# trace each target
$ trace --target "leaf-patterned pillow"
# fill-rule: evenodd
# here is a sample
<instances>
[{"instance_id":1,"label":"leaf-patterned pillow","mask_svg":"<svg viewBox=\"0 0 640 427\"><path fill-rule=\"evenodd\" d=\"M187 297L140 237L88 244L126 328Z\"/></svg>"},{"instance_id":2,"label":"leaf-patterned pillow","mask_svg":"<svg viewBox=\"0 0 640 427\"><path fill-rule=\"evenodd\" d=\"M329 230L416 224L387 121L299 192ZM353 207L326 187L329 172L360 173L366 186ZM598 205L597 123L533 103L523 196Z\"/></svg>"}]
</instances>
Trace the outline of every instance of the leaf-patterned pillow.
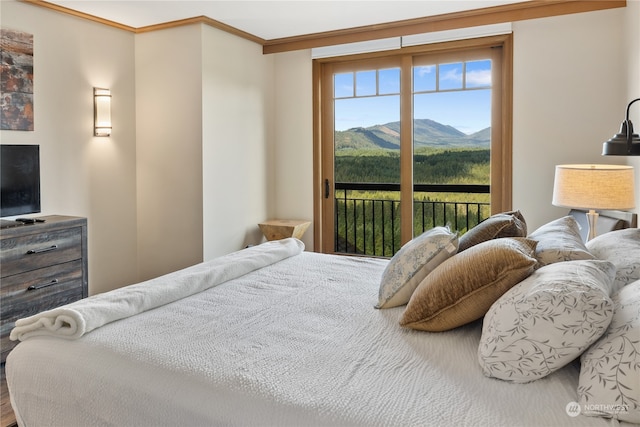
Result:
<instances>
[{"instance_id":1,"label":"leaf-patterned pillow","mask_svg":"<svg viewBox=\"0 0 640 427\"><path fill-rule=\"evenodd\" d=\"M616 276L612 291L614 293L627 284L640 279L640 229L636 228L629 228L602 234L587 242L586 247L596 258L612 262L617 267Z\"/></svg>"},{"instance_id":2,"label":"leaf-patterned pillow","mask_svg":"<svg viewBox=\"0 0 640 427\"><path fill-rule=\"evenodd\" d=\"M387 308L396 307L407 303L420 282L439 265L457 252L458 248L458 236L447 227L435 227L406 243L392 258L383 273L379 291L379 301L375 308Z\"/></svg>"},{"instance_id":3,"label":"leaf-patterned pillow","mask_svg":"<svg viewBox=\"0 0 640 427\"><path fill-rule=\"evenodd\" d=\"M640 423L640 279L626 286L613 296L614 310L613 318L607 332L582 355L578 391L581 407L581 413L592 416L603 416L633 423Z\"/></svg>"},{"instance_id":4,"label":"leaf-patterned pillow","mask_svg":"<svg viewBox=\"0 0 640 427\"><path fill-rule=\"evenodd\" d=\"M540 227L530 234L528 237L538 241L536 252L536 256L540 267L546 265L558 262L574 260L594 259L595 258L586 247L580 235L579 225L573 216L566 216L550 222Z\"/></svg>"},{"instance_id":5,"label":"leaf-patterned pillow","mask_svg":"<svg viewBox=\"0 0 640 427\"><path fill-rule=\"evenodd\" d=\"M608 294L615 274L615 266L609 262L598 260L580 260L551 264L537 270L530 276L509 290L491 306L484 319L478 355L478 360L486 376L521 383L532 381L543 377L559 369L576 358L605 332L613 315L613 304Z\"/></svg>"}]
</instances>

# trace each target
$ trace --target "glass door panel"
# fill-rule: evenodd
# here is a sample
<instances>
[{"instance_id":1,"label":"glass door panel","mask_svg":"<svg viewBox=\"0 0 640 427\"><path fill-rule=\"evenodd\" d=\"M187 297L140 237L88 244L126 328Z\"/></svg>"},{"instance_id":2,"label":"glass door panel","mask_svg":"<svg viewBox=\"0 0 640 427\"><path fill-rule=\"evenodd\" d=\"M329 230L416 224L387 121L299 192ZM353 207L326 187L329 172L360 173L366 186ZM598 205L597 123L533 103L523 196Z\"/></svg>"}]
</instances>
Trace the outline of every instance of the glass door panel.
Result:
<instances>
[{"instance_id":1,"label":"glass door panel","mask_svg":"<svg viewBox=\"0 0 640 427\"><path fill-rule=\"evenodd\" d=\"M442 62L436 61L429 63L423 58L419 65L413 67L413 166L414 200L414 236L435 226L449 224L453 230L463 233L486 217L490 215L490 163L492 98L491 79L491 58L481 58L468 61Z\"/></svg>"},{"instance_id":2,"label":"glass door panel","mask_svg":"<svg viewBox=\"0 0 640 427\"><path fill-rule=\"evenodd\" d=\"M387 256L392 256L400 247L399 185L400 181L400 68L386 68L334 73L334 178L335 206L334 210L335 252Z\"/></svg>"},{"instance_id":3,"label":"glass door panel","mask_svg":"<svg viewBox=\"0 0 640 427\"><path fill-rule=\"evenodd\" d=\"M510 181L501 178L510 171L509 150L501 145L510 138L509 129L502 125L511 98L502 94L504 64L501 47L486 45L467 49L435 50L421 53L401 52L396 55L328 62L318 69L322 84L317 87L321 109L320 126L315 127L321 150L316 191L323 198L319 208L322 220L319 226L323 252L358 254L390 257L414 236L436 226L449 225L461 234L492 214L492 208L509 208Z\"/></svg>"}]
</instances>

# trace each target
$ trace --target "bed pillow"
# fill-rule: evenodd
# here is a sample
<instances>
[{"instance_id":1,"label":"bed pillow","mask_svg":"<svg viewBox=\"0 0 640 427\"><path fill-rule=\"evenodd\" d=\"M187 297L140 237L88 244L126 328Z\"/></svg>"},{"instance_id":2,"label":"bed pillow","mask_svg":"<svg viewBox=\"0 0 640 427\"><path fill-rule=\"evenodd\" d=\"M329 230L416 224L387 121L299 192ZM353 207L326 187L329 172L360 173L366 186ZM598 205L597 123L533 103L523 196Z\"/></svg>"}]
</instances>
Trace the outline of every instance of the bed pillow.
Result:
<instances>
[{"instance_id":1,"label":"bed pillow","mask_svg":"<svg viewBox=\"0 0 640 427\"><path fill-rule=\"evenodd\" d=\"M547 223L531 233L528 237L538 241L536 252L536 257L539 262L538 267L558 262L574 260L596 259L586 247L581 238L578 224L574 217L570 216L566 216Z\"/></svg>"},{"instance_id":2,"label":"bed pillow","mask_svg":"<svg viewBox=\"0 0 640 427\"><path fill-rule=\"evenodd\" d=\"M608 232L598 236L587 242L586 247L596 258L612 262L617 268L616 276L612 291L614 293L627 284L640 279L640 229L635 228L626 229Z\"/></svg>"},{"instance_id":3,"label":"bed pillow","mask_svg":"<svg viewBox=\"0 0 640 427\"><path fill-rule=\"evenodd\" d=\"M413 294L400 320L401 325L408 328L427 331L442 331L449 330L481 318L498 298L510 288L532 273L536 262L534 255L536 242L523 238L502 238L481 243L447 260L421 282Z\"/></svg>"},{"instance_id":4,"label":"bed pillow","mask_svg":"<svg viewBox=\"0 0 640 427\"><path fill-rule=\"evenodd\" d=\"M594 260L580 260L551 264L537 270L530 276L507 292L493 304L484 319L478 354L478 360L486 376L514 382L523 383L542 378L559 369L576 358L605 332L613 316L613 304L608 294L615 275L615 266L608 261Z\"/></svg>"},{"instance_id":5,"label":"bed pillow","mask_svg":"<svg viewBox=\"0 0 640 427\"><path fill-rule=\"evenodd\" d=\"M392 258L383 273L379 290L379 301L375 308L389 308L407 304L412 294L420 282L441 263L457 252L458 244L457 233L452 233L448 227L436 227L407 242Z\"/></svg>"},{"instance_id":6,"label":"bed pillow","mask_svg":"<svg viewBox=\"0 0 640 427\"><path fill-rule=\"evenodd\" d=\"M581 369L579 379L578 393L583 415L602 416L640 424L640 279L624 287L612 297L614 308L613 318L607 332L581 356Z\"/></svg>"},{"instance_id":7,"label":"bed pillow","mask_svg":"<svg viewBox=\"0 0 640 427\"><path fill-rule=\"evenodd\" d=\"M525 237L527 234L527 228L525 220L520 211L511 211L493 215L469 230L459 238L459 253L482 242L498 238L509 237Z\"/></svg>"}]
</instances>

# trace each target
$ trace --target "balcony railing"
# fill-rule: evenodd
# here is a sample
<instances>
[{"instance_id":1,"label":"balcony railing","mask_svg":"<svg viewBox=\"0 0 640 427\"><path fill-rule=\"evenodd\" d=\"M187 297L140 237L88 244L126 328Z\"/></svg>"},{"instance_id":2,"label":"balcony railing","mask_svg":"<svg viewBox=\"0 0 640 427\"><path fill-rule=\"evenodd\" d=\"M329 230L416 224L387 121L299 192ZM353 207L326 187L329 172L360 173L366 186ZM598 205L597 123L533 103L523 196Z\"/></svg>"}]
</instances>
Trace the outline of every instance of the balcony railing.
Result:
<instances>
[{"instance_id":1,"label":"balcony railing","mask_svg":"<svg viewBox=\"0 0 640 427\"><path fill-rule=\"evenodd\" d=\"M391 257L401 248L400 231L400 217L399 184L361 183L335 183L335 252ZM414 219L414 235L418 235L436 226L450 225L451 229L462 234L485 219L490 216L490 203L482 201L444 201L432 200L427 194L459 194L462 200L465 194L490 194L490 185L431 185L415 184L414 191L413 215ZM363 196L363 192L385 192L396 197L372 198L370 194Z\"/></svg>"}]
</instances>

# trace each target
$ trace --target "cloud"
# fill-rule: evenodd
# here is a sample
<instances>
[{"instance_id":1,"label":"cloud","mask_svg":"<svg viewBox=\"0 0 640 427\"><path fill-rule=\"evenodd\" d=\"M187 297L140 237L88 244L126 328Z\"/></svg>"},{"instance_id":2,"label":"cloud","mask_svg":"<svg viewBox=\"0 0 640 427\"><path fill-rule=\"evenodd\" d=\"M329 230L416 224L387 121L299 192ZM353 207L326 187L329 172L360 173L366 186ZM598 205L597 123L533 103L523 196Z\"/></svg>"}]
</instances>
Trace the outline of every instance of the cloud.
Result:
<instances>
[{"instance_id":1,"label":"cloud","mask_svg":"<svg viewBox=\"0 0 640 427\"><path fill-rule=\"evenodd\" d=\"M491 70L475 70L467 72L466 81L467 85L474 86L491 86Z\"/></svg>"},{"instance_id":2,"label":"cloud","mask_svg":"<svg viewBox=\"0 0 640 427\"><path fill-rule=\"evenodd\" d=\"M487 86L491 85L491 69L486 69L484 70L468 70L466 73L466 85L472 87ZM462 67L454 67L446 70L440 69L440 73L439 78L441 82L445 81L457 83L461 84L462 80ZM435 66L421 66L416 67L418 76L421 77L435 72Z\"/></svg>"},{"instance_id":3,"label":"cloud","mask_svg":"<svg viewBox=\"0 0 640 427\"><path fill-rule=\"evenodd\" d=\"M431 66L419 66L415 67L417 70L419 78L420 77L422 77L428 74L430 74L435 71L435 66L433 65L429 65Z\"/></svg>"},{"instance_id":4,"label":"cloud","mask_svg":"<svg viewBox=\"0 0 640 427\"><path fill-rule=\"evenodd\" d=\"M440 81L446 81L461 82L462 78L461 69L457 68L453 68L448 70L444 73L442 73L442 69L441 67Z\"/></svg>"}]
</instances>

